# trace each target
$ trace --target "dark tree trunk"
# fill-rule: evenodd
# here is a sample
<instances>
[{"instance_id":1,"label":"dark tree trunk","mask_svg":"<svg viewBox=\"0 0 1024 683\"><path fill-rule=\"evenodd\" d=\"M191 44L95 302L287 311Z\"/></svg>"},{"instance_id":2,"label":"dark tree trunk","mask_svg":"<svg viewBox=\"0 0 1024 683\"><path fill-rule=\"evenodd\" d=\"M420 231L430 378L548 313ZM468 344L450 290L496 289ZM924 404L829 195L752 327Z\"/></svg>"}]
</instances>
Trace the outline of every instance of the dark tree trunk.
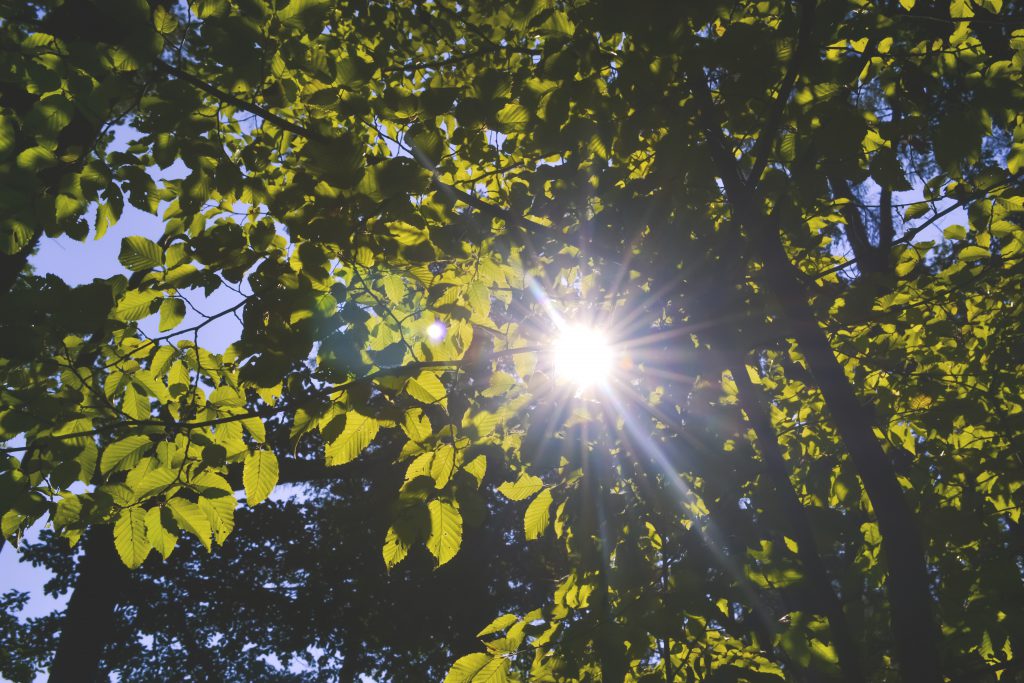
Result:
<instances>
[{"instance_id":1,"label":"dark tree trunk","mask_svg":"<svg viewBox=\"0 0 1024 683\"><path fill-rule=\"evenodd\" d=\"M889 597L895 652L904 680L908 683L937 683L942 680L938 667L938 630L934 617L925 549L914 515L888 455L874 433L875 417L870 407L862 405L832 349L809 304L807 295L782 245L779 232L774 226L745 222L745 228L754 235L764 260L767 285L783 304L791 328L788 336L795 338L822 393L834 424L847 448L872 504L882 538L881 545L888 564L887 592Z\"/></svg>"},{"instance_id":2,"label":"dark tree trunk","mask_svg":"<svg viewBox=\"0 0 1024 683\"><path fill-rule=\"evenodd\" d=\"M93 527L83 540L84 551L78 565L78 575L63 620L58 646L50 671L50 683L89 683L100 680L100 657L114 626L118 592L128 578L128 571L116 555L111 530L107 527Z\"/></svg>"},{"instance_id":3,"label":"dark tree trunk","mask_svg":"<svg viewBox=\"0 0 1024 683\"><path fill-rule=\"evenodd\" d=\"M764 288L779 300L785 316L786 336L795 338L811 372L820 388L833 421L863 483L877 519L889 572L887 584L896 657L904 683L939 683L939 632L934 616L925 549L911 509L890 460L874 434L875 418L871 409L860 402L813 311L799 273L786 254L776 216L767 214L763 200L744 180L722 132L724 128L707 83L705 72L693 67L686 74L698 107L700 124L708 141L713 163L723 184L732 216L746 234L763 266ZM777 131L766 130L762 134L776 135ZM778 100L780 106L785 106L785 98Z\"/></svg>"},{"instance_id":4,"label":"dark tree trunk","mask_svg":"<svg viewBox=\"0 0 1024 683\"><path fill-rule=\"evenodd\" d=\"M812 593L828 621L838 657L843 680L852 683L864 680L858 644L850 629L839 597L832 588L830 576L825 566L804 509L793 488L787 463L783 457L776 433L771 421L764 395L750 380L743 365L733 366L732 375L737 386L740 406L746 414L755 433L758 447L767 470L781 499L782 506L798 549L798 556L806 572Z\"/></svg>"}]
</instances>

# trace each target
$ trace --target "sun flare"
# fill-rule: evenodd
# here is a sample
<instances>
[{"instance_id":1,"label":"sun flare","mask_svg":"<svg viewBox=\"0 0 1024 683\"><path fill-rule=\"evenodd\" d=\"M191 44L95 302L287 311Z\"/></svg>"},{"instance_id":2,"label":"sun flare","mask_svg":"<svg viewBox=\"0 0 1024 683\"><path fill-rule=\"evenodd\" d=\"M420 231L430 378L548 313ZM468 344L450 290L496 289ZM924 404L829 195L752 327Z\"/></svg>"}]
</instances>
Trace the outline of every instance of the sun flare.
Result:
<instances>
[{"instance_id":1,"label":"sun flare","mask_svg":"<svg viewBox=\"0 0 1024 683\"><path fill-rule=\"evenodd\" d=\"M604 383L608 380L612 370L614 354L606 336L598 330L583 326L571 326L563 329L553 347L553 363L556 374L564 380L572 383L581 389Z\"/></svg>"}]
</instances>

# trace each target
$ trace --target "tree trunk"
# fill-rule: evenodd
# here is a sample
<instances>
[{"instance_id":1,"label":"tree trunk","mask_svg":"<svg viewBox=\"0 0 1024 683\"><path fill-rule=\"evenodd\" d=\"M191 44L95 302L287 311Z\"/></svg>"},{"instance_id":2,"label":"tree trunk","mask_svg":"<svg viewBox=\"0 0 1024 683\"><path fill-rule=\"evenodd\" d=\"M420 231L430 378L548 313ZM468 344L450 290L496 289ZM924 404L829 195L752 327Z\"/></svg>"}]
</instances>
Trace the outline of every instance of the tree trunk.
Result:
<instances>
[{"instance_id":1,"label":"tree trunk","mask_svg":"<svg viewBox=\"0 0 1024 683\"><path fill-rule=\"evenodd\" d=\"M763 258L767 286L781 300L791 326L790 335L795 338L811 372L820 388L834 423L862 480L877 519L889 573L887 584L896 657L906 683L937 683L942 680L938 667L938 629L934 619L925 550L914 516L888 456L874 434L875 418L871 409L860 402L809 304L807 295L783 247L779 231L773 226L755 224L747 220L744 225L759 247Z\"/></svg>"},{"instance_id":2,"label":"tree trunk","mask_svg":"<svg viewBox=\"0 0 1024 683\"><path fill-rule=\"evenodd\" d=\"M58 647L51 667L49 681L53 683L90 683L100 680L100 659L103 649L110 637L115 621L115 610L118 592L128 578L128 570L120 561L116 553L110 527L94 527L85 535L83 554L78 565L78 576L63 619Z\"/></svg>"},{"instance_id":3,"label":"tree trunk","mask_svg":"<svg viewBox=\"0 0 1024 683\"><path fill-rule=\"evenodd\" d=\"M781 499L783 509L798 547L797 554L805 570L814 596L828 621L838 657L843 680L849 683L857 683L864 680L857 640L852 635L839 597L832 588L830 577L823 561L803 506L793 488L788 466L783 457L776 433L771 421L763 392L752 383L743 365L735 365L731 371L738 390L739 403L755 432L758 447L767 470Z\"/></svg>"}]
</instances>

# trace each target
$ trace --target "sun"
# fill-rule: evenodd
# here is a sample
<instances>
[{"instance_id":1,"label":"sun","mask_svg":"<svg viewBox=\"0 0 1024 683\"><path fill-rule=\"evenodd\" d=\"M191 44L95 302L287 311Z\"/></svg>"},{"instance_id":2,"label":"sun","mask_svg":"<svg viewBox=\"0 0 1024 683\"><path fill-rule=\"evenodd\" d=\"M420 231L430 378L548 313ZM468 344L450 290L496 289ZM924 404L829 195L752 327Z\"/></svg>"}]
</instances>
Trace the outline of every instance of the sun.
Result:
<instances>
[{"instance_id":1,"label":"sun","mask_svg":"<svg viewBox=\"0 0 1024 683\"><path fill-rule=\"evenodd\" d=\"M553 345L553 365L556 375L562 379L576 385L580 390L607 383L613 369L614 353L606 335L596 329L580 325L575 325L564 328Z\"/></svg>"}]
</instances>

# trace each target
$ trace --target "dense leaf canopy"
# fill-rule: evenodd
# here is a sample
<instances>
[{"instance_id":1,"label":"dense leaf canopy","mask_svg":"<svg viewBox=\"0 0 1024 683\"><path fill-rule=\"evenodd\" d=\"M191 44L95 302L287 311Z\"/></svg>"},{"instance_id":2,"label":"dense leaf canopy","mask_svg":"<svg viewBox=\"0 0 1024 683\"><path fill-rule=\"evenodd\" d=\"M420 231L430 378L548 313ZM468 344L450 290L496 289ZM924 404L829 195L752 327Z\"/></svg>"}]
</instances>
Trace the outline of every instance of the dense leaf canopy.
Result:
<instances>
[{"instance_id":1,"label":"dense leaf canopy","mask_svg":"<svg viewBox=\"0 0 1024 683\"><path fill-rule=\"evenodd\" d=\"M507 543L548 543L559 552L549 594L513 613L488 615L476 653L458 647L446 681L802 680L888 681L993 680L1022 671L1024 604L1022 318L1024 177L1024 14L1000 0L801 0L660 2L235 0L68 0L5 4L0 29L0 409L2 532L11 543L40 519L71 541L104 532L129 568L175 556L180 542L220 554L232 535L238 490L255 506L281 481L337 476L366 459L386 464L367 486L382 575L428 553L439 567L484 546L508 554L515 545L479 540L491 517L513 508L523 524ZM122 238L119 273L77 288L27 269L29 253L50 236L101 237L120 219L125 203L159 217L164 234ZM589 325L610 339L615 365L608 380L582 389L560 379L550 351L560 330ZM238 337L222 352L205 341L210 322L236 316ZM235 291L238 303L219 312L191 313L203 296L222 289ZM267 443L267 422L287 424L290 447ZM299 444L322 452L317 464L295 455Z\"/></svg>"}]
</instances>

